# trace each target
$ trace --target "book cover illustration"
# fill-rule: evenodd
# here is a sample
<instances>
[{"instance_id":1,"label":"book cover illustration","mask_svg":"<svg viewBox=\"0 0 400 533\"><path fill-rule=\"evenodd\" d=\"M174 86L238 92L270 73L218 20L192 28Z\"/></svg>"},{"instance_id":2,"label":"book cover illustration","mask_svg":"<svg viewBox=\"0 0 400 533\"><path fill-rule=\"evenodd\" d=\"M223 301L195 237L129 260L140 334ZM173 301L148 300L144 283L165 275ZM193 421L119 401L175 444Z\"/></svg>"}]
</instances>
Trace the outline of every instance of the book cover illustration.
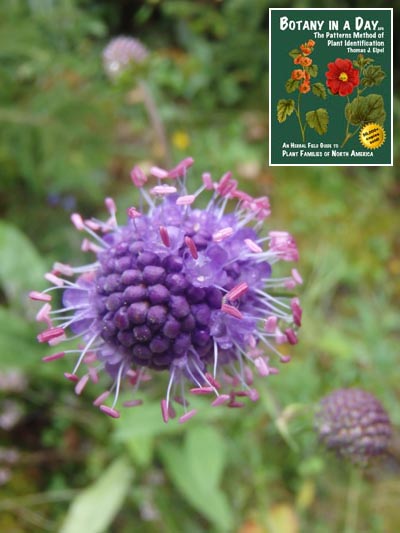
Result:
<instances>
[{"instance_id":1,"label":"book cover illustration","mask_svg":"<svg viewBox=\"0 0 400 533\"><path fill-rule=\"evenodd\" d=\"M270 8L269 49L269 165L392 165L392 9L286 9Z\"/></svg>"}]
</instances>

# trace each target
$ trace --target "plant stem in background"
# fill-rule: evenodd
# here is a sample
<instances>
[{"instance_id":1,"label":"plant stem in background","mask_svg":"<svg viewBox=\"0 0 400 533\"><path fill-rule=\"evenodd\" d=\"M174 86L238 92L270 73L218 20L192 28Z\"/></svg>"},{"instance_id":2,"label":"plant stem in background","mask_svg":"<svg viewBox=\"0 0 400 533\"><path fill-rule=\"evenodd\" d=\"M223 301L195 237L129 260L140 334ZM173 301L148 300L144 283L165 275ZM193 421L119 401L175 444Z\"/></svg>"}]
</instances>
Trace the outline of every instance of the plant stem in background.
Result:
<instances>
[{"instance_id":1,"label":"plant stem in background","mask_svg":"<svg viewBox=\"0 0 400 533\"><path fill-rule=\"evenodd\" d=\"M162 156L165 164L169 169L172 165L172 160L168 142L164 126L153 97L148 86L144 80L139 80L138 85L140 89L142 98L152 126L156 135L159 145L162 151Z\"/></svg>"}]
</instances>

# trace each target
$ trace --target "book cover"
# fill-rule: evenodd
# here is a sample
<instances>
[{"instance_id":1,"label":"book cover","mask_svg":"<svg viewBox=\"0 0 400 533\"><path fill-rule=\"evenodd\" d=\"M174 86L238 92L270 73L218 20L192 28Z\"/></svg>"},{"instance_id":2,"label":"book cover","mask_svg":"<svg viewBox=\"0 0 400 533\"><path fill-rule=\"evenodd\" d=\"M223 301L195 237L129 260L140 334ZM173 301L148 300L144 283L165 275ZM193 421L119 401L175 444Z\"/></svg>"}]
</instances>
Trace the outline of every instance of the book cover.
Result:
<instances>
[{"instance_id":1,"label":"book cover","mask_svg":"<svg viewBox=\"0 0 400 533\"><path fill-rule=\"evenodd\" d=\"M348 9L315 8L291 9L269 8L269 165L274 166L300 165L337 166L344 165L381 166L393 164L392 136L393 130L392 76L393 64L393 10L384 8Z\"/></svg>"}]
</instances>

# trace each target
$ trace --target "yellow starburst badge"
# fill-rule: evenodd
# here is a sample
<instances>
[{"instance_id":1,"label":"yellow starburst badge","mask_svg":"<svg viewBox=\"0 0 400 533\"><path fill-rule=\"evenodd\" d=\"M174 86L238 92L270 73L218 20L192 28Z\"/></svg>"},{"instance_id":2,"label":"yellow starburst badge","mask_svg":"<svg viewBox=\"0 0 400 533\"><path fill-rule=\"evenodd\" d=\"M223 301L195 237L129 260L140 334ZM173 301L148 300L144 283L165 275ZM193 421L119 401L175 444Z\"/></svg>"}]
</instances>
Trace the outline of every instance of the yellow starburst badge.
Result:
<instances>
[{"instance_id":1,"label":"yellow starburst badge","mask_svg":"<svg viewBox=\"0 0 400 533\"><path fill-rule=\"evenodd\" d=\"M360 141L363 146L368 149L375 149L380 148L383 144L386 137L386 133L384 129L381 125L372 122L365 125L361 130L359 136Z\"/></svg>"}]
</instances>

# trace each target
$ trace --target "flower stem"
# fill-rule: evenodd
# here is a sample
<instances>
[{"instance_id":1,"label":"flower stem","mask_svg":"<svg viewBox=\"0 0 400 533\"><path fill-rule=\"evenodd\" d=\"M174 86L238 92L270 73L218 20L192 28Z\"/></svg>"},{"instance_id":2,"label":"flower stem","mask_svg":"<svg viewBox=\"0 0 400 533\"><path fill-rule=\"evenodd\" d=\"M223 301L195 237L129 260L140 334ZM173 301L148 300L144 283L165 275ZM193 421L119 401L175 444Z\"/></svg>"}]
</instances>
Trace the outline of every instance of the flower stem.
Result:
<instances>
[{"instance_id":1,"label":"flower stem","mask_svg":"<svg viewBox=\"0 0 400 533\"><path fill-rule=\"evenodd\" d=\"M301 94L299 91L297 106L297 110L295 107L295 111L298 121L302 137L302 141L305 142L305 128L304 128L301 120L300 103L300 98Z\"/></svg>"}]
</instances>

